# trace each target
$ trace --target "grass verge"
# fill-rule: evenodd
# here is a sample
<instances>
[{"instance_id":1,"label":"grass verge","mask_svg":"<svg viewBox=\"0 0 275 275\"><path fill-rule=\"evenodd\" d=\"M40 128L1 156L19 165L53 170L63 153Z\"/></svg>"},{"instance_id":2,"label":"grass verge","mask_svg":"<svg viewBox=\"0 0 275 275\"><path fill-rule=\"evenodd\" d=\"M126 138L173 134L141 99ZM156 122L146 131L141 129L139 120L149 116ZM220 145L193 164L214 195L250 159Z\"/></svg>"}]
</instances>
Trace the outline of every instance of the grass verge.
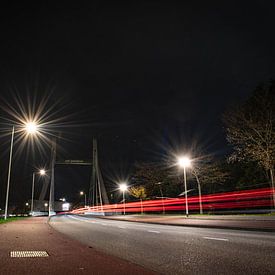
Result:
<instances>
[{"instance_id":1,"label":"grass verge","mask_svg":"<svg viewBox=\"0 0 275 275\"><path fill-rule=\"evenodd\" d=\"M8 222L17 221L15 220L24 219L28 217L9 217L9 219L8 217L6 221L4 218L0 218L0 224Z\"/></svg>"}]
</instances>

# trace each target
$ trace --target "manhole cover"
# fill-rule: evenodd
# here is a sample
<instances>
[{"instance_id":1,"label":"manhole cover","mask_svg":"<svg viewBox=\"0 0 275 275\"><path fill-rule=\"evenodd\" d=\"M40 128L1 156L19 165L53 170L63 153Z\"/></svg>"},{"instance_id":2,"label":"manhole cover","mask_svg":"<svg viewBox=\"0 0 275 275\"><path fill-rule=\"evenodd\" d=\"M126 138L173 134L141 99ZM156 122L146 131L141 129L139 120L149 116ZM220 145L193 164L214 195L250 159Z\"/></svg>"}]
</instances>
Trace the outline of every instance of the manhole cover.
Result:
<instances>
[{"instance_id":1,"label":"manhole cover","mask_svg":"<svg viewBox=\"0 0 275 275\"><path fill-rule=\"evenodd\" d=\"M22 258L31 257L47 257L49 256L47 252L45 251L11 251L10 256L13 257L18 257Z\"/></svg>"}]
</instances>

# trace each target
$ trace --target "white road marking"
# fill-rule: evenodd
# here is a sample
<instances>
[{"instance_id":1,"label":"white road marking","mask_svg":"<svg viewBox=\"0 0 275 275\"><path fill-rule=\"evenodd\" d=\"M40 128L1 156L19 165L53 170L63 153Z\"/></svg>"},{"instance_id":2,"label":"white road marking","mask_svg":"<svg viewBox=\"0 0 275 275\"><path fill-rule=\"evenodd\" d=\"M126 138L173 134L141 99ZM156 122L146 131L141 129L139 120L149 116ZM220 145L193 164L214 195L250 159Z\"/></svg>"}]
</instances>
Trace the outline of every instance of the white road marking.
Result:
<instances>
[{"instance_id":1,"label":"white road marking","mask_svg":"<svg viewBox=\"0 0 275 275\"><path fill-rule=\"evenodd\" d=\"M105 223L101 223L101 225L106 226L108 224Z\"/></svg>"},{"instance_id":2,"label":"white road marking","mask_svg":"<svg viewBox=\"0 0 275 275\"><path fill-rule=\"evenodd\" d=\"M118 228L122 229L126 229L126 227L122 226L118 226Z\"/></svg>"},{"instance_id":3,"label":"white road marking","mask_svg":"<svg viewBox=\"0 0 275 275\"><path fill-rule=\"evenodd\" d=\"M159 234L161 232L159 231L151 230L147 230L147 232L151 233L155 233Z\"/></svg>"},{"instance_id":4,"label":"white road marking","mask_svg":"<svg viewBox=\"0 0 275 275\"><path fill-rule=\"evenodd\" d=\"M208 237L204 237L202 238L212 240L225 241L230 241L228 239L222 238L218 238Z\"/></svg>"},{"instance_id":5,"label":"white road marking","mask_svg":"<svg viewBox=\"0 0 275 275\"><path fill-rule=\"evenodd\" d=\"M79 218L72 216L67 216L70 218L80 221L91 223L91 222L96 223L92 220L84 219L83 218Z\"/></svg>"}]
</instances>

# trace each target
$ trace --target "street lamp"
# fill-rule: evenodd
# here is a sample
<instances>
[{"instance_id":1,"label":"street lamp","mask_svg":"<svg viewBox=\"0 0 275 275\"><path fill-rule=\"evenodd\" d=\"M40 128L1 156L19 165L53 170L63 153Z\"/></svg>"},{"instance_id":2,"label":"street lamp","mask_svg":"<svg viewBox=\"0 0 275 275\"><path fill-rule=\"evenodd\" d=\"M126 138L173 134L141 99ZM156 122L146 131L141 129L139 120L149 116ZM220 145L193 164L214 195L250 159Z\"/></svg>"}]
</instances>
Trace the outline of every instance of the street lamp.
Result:
<instances>
[{"instance_id":1,"label":"street lamp","mask_svg":"<svg viewBox=\"0 0 275 275\"><path fill-rule=\"evenodd\" d=\"M4 217L5 221L7 219L8 209L9 194L10 182L11 169L12 161L13 146L14 140L15 126L12 127L11 138L10 149L9 162L8 173L7 186L6 193L5 212ZM38 126L35 121L30 121L25 123L24 131L29 135L33 135L37 133L37 130Z\"/></svg>"},{"instance_id":2,"label":"street lamp","mask_svg":"<svg viewBox=\"0 0 275 275\"><path fill-rule=\"evenodd\" d=\"M85 208L87 204L86 201L86 193L82 191L80 191L80 195L83 196L84 194L84 198Z\"/></svg>"},{"instance_id":3,"label":"street lamp","mask_svg":"<svg viewBox=\"0 0 275 275\"><path fill-rule=\"evenodd\" d=\"M119 185L119 189L122 191L123 195L123 202L124 214L125 216L125 191L127 191L128 187L126 183L122 183Z\"/></svg>"},{"instance_id":4,"label":"street lamp","mask_svg":"<svg viewBox=\"0 0 275 275\"><path fill-rule=\"evenodd\" d=\"M37 131L38 126L37 126L36 122L32 121L33 122L29 122L25 123L25 128L24 128L27 133L30 134L35 134Z\"/></svg>"},{"instance_id":5,"label":"street lamp","mask_svg":"<svg viewBox=\"0 0 275 275\"><path fill-rule=\"evenodd\" d=\"M47 211L48 203L44 203L45 211Z\"/></svg>"},{"instance_id":6,"label":"street lamp","mask_svg":"<svg viewBox=\"0 0 275 275\"><path fill-rule=\"evenodd\" d=\"M186 174L186 168L191 166L191 162L190 158L187 157L187 156L183 156L178 158L178 166L181 168L183 168L184 174L184 179L185 195L186 211L186 217L188 217L189 213L188 209L187 192Z\"/></svg>"},{"instance_id":7,"label":"street lamp","mask_svg":"<svg viewBox=\"0 0 275 275\"><path fill-rule=\"evenodd\" d=\"M42 176L46 174L46 171L44 169L40 169L39 173L41 174L39 175L43 175Z\"/></svg>"},{"instance_id":8,"label":"street lamp","mask_svg":"<svg viewBox=\"0 0 275 275\"><path fill-rule=\"evenodd\" d=\"M34 190L35 176L37 173L41 175L42 176L43 176L47 173L46 172L44 169L40 169L39 172L33 172L32 177L32 193L31 208L31 213L33 214L34 196Z\"/></svg>"},{"instance_id":9,"label":"street lamp","mask_svg":"<svg viewBox=\"0 0 275 275\"><path fill-rule=\"evenodd\" d=\"M29 203L27 201L25 204L25 213L28 213Z\"/></svg>"}]
</instances>

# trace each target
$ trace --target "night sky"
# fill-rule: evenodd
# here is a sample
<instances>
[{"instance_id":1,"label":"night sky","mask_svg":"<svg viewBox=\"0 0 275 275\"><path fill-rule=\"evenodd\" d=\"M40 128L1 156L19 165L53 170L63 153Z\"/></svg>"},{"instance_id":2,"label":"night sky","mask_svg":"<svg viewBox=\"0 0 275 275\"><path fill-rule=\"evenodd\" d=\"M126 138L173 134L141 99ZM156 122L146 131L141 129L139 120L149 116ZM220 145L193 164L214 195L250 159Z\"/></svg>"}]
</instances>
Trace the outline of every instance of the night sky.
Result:
<instances>
[{"instance_id":1,"label":"night sky","mask_svg":"<svg viewBox=\"0 0 275 275\"><path fill-rule=\"evenodd\" d=\"M79 5L38 3L30 7L24 3L1 7L0 28L1 32L0 55L0 106L13 105L17 97L26 105L35 106L47 97L46 108L53 108L53 114L50 119L61 119L50 131L60 137L58 158L90 159L92 136L98 137L100 162L104 177L109 186L114 180L128 176L135 161L162 161L171 149L182 151L198 146L202 151L224 157L229 151L220 117L227 107L248 97L258 84L274 78L275 68L274 1L268 1L206 1L162 1L139 1L132 3L93 1L87 6ZM36 146L31 154L26 148L14 156L11 187L11 202L22 202L30 197L32 168L40 166L49 158L49 150L39 155ZM57 168L56 195L74 199L79 190L88 189L89 181L89 168ZM10 116L1 108L1 116L0 207L3 207L7 176L9 136L3 135L10 129L5 119ZM18 153L19 143L13 149Z\"/></svg>"}]
</instances>

